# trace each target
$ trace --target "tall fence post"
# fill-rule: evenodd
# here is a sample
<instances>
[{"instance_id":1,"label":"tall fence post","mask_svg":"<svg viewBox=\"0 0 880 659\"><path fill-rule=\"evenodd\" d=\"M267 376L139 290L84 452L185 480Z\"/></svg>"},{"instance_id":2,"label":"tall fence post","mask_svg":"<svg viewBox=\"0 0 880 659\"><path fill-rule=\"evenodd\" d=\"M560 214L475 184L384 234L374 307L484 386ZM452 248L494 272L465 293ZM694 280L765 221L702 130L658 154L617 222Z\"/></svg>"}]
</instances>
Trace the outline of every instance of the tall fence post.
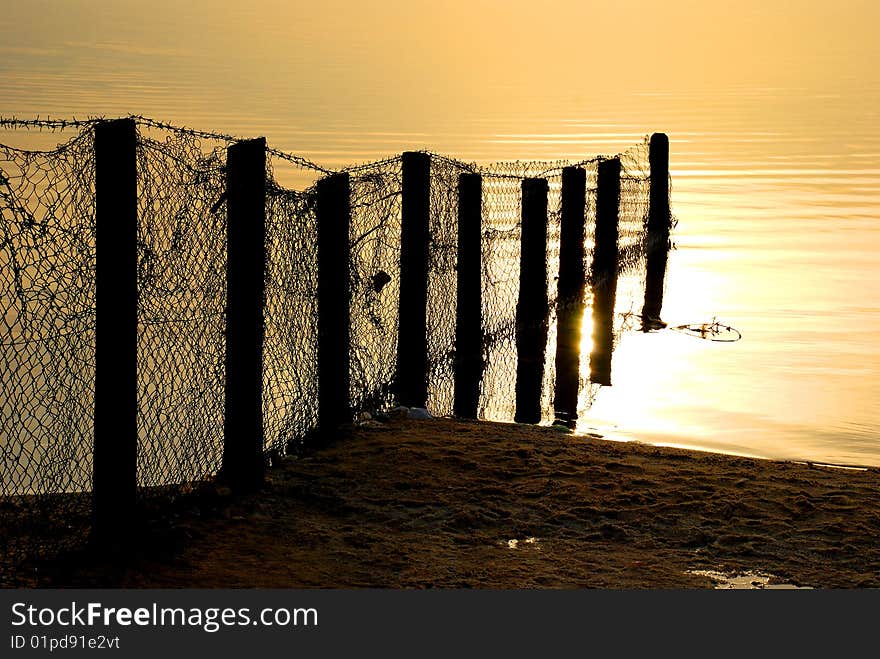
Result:
<instances>
[{"instance_id":1,"label":"tall fence post","mask_svg":"<svg viewBox=\"0 0 880 659\"><path fill-rule=\"evenodd\" d=\"M350 252L349 233L351 218L350 195L350 179L346 172L322 178L317 185L318 320L318 428L320 440L325 441L336 427L351 421L349 360L350 356L350 287L349 282Z\"/></svg>"},{"instance_id":2,"label":"tall fence post","mask_svg":"<svg viewBox=\"0 0 880 659\"><path fill-rule=\"evenodd\" d=\"M546 178L527 178L522 181L522 218L519 294L516 311L516 343L517 353L515 421L521 423L539 423L541 419L541 399L549 308L546 273L548 186Z\"/></svg>"},{"instance_id":3,"label":"tall fence post","mask_svg":"<svg viewBox=\"0 0 880 659\"><path fill-rule=\"evenodd\" d=\"M425 407L427 399L427 313L428 255L430 196L430 154L417 152L406 152L402 158L402 208L399 319L397 376L397 393L400 404L409 407Z\"/></svg>"},{"instance_id":4,"label":"tall fence post","mask_svg":"<svg viewBox=\"0 0 880 659\"><path fill-rule=\"evenodd\" d=\"M262 406L262 371L264 327L264 280L266 264L265 233L266 179L266 145L265 138L236 142L227 149L227 244L226 377L224 443L222 472L225 480L236 490L245 491L257 488L262 484L264 476Z\"/></svg>"},{"instance_id":5,"label":"tall fence post","mask_svg":"<svg viewBox=\"0 0 880 659\"><path fill-rule=\"evenodd\" d=\"M559 271L557 305L557 332L556 375L554 405L556 419L570 426L576 422L579 387L579 372L581 333L584 309L585 279L585 221L586 171L581 167L564 167L562 174L562 194Z\"/></svg>"},{"instance_id":6,"label":"tall fence post","mask_svg":"<svg viewBox=\"0 0 880 659\"><path fill-rule=\"evenodd\" d=\"M136 499L137 485L137 316L138 299L137 282L137 177L136 154L137 133L134 121L129 118L98 123L95 130L96 180L96 306L95 402L93 474L93 537L101 544L126 545Z\"/></svg>"},{"instance_id":7,"label":"tall fence post","mask_svg":"<svg viewBox=\"0 0 880 659\"><path fill-rule=\"evenodd\" d=\"M656 133L651 136L649 151L650 175L650 204L647 230L646 259L646 280L644 306L642 312L642 325L644 329L651 329L663 326L660 320L663 298L664 281L667 265L671 224L671 216L669 200L669 144L668 135L661 133Z\"/></svg>"},{"instance_id":8,"label":"tall fence post","mask_svg":"<svg viewBox=\"0 0 880 659\"><path fill-rule=\"evenodd\" d=\"M478 174L465 173L460 175L458 181L458 212L456 318L454 392L454 412L459 418L477 419L481 378L483 369L482 358L482 293L481 288L482 188L482 177Z\"/></svg>"},{"instance_id":9,"label":"tall fence post","mask_svg":"<svg viewBox=\"0 0 880 659\"><path fill-rule=\"evenodd\" d=\"M599 162L596 210L595 244L592 264L593 322L593 346L590 358L590 378L592 382L607 386L611 386L611 359L613 347L614 312L618 274L618 234L621 166L618 157Z\"/></svg>"}]
</instances>

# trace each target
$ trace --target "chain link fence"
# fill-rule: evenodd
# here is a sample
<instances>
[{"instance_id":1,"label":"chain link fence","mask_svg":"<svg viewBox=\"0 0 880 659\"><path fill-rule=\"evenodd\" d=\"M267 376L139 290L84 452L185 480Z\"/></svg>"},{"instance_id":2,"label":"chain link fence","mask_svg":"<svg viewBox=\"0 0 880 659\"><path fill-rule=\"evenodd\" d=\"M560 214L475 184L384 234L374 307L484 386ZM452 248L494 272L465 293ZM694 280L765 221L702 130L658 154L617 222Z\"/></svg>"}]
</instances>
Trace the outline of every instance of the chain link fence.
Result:
<instances>
[{"instance_id":1,"label":"chain link fence","mask_svg":"<svg viewBox=\"0 0 880 659\"><path fill-rule=\"evenodd\" d=\"M91 488L95 359L95 212L93 203L95 187L94 134L91 126L74 127L81 131L56 148L42 152L0 146L0 388L0 480L0 559L7 568L0 570L0 585L6 586L28 576L24 562L33 556L76 546L85 540L91 500L84 494Z\"/></svg>"},{"instance_id":2,"label":"chain link fence","mask_svg":"<svg viewBox=\"0 0 880 659\"><path fill-rule=\"evenodd\" d=\"M0 406L0 586L38 583L33 571L45 559L86 543L90 526L95 366L95 120L81 122L0 120L0 129L51 130L65 142L53 149L36 151L0 145ZM217 475L223 457L226 269L226 150L235 137L171 126L134 116L137 127L138 442L137 477L140 497L173 496ZM427 330L428 352L428 409L435 415L452 415L454 394L458 193L459 174L482 174L482 376L479 405L481 419L513 420L516 382L516 309L518 292L523 178L539 177L549 181L546 273L550 311L547 339L542 399L545 420L552 420L562 168L574 164L587 170L585 270L589 271L596 215L597 158L577 162L513 162L478 165L431 154ZM263 382L263 444L267 460L298 448L316 428L318 404L318 338L316 178L332 173L310 161L269 148L267 152ZM350 178L350 400L352 416L395 406L402 208L402 160L399 156L346 170ZM619 233L619 279L615 318L616 335L631 326L644 288L644 250L650 179L645 143L622 155ZM588 381L589 339L581 353L581 408L587 408L598 387ZM287 190L275 179L278 170L303 184Z\"/></svg>"}]
</instances>

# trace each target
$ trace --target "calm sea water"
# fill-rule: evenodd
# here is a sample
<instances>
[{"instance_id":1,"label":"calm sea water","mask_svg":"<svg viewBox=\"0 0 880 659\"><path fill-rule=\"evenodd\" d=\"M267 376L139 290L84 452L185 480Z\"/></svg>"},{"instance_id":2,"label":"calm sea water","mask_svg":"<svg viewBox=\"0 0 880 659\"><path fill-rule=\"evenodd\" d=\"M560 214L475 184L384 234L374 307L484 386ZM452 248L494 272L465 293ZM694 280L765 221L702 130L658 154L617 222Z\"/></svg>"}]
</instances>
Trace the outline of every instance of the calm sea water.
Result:
<instances>
[{"instance_id":1,"label":"calm sea water","mask_svg":"<svg viewBox=\"0 0 880 659\"><path fill-rule=\"evenodd\" d=\"M17 42L7 20L0 64L0 114L26 116L148 115L161 120L245 136L266 135L272 145L332 167L367 161L407 149L426 148L467 160L578 158L622 151L656 130L670 135L675 249L670 258L663 318L671 325L719 320L740 330L742 341L715 344L668 330L648 334L628 333L620 342L613 356L613 386L602 388L580 427L614 437L765 457L880 466L880 349L880 283L877 253L880 243L880 87L843 79L812 85L707 84L659 90L642 84L595 91L585 77L583 88L541 90L518 86L515 78L482 81L477 92L447 89L449 75L433 85L410 81L390 88L380 70L350 81L331 59L309 59L314 75L307 79L283 77L267 63L220 58L220 41L195 54L153 36L174 29L171 17L140 34L130 26L113 37L94 33L88 41L50 37L65 30L60 22ZM52 143L53 135L4 138Z\"/></svg>"}]
</instances>

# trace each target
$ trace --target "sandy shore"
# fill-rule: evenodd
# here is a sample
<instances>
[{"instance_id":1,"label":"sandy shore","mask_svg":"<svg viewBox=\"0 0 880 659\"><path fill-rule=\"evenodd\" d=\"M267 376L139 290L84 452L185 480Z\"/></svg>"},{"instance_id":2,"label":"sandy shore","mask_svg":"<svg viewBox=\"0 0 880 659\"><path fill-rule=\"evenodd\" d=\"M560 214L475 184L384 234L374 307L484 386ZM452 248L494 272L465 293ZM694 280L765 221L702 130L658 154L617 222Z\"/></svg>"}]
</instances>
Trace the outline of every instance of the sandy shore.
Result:
<instances>
[{"instance_id":1,"label":"sandy shore","mask_svg":"<svg viewBox=\"0 0 880 659\"><path fill-rule=\"evenodd\" d=\"M749 459L580 437L541 427L442 420L390 422L382 429L359 429L326 449L305 456L284 458L270 473L266 490L246 497L218 496L175 513L165 526L163 551L147 550L131 564L111 570L94 565L65 578L69 585L115 585L133 587L167 587L614 588L713 587L713 579L693 572L766 573L792 585L820 587L880 587L880 470L854 471Z\"/></svg>"}]
</instances>

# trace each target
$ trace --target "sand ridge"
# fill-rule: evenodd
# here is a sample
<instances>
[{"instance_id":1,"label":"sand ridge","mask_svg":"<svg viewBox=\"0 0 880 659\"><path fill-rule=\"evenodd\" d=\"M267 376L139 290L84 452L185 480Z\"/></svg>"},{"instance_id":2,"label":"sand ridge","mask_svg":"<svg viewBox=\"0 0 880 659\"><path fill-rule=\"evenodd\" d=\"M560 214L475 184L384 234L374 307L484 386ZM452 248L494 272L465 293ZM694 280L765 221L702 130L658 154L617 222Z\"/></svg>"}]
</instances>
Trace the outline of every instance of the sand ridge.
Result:
<instances>
[{"instance_id":1,"label":"sand ridge","mask_svg":"<svg viewBox=\"0 0 880 659\"><path fill-rule=\"evenodd\" d=\"M144 558L115 577L113 585L136 587L407 588L659 588L712 587L712 579L694 572L770 573L795 585L819 587L879 587L880 579L880 470L846 471L575 436L546 427L439 419L428 421L393 421L379 428L353 430L328 447L299 457L285 457L269 473L267 486L261 493L230 499L213 514L192 510L173 521L176 532L186 538L179 551L160 559Z\"/></svg>"}]
</instances>

